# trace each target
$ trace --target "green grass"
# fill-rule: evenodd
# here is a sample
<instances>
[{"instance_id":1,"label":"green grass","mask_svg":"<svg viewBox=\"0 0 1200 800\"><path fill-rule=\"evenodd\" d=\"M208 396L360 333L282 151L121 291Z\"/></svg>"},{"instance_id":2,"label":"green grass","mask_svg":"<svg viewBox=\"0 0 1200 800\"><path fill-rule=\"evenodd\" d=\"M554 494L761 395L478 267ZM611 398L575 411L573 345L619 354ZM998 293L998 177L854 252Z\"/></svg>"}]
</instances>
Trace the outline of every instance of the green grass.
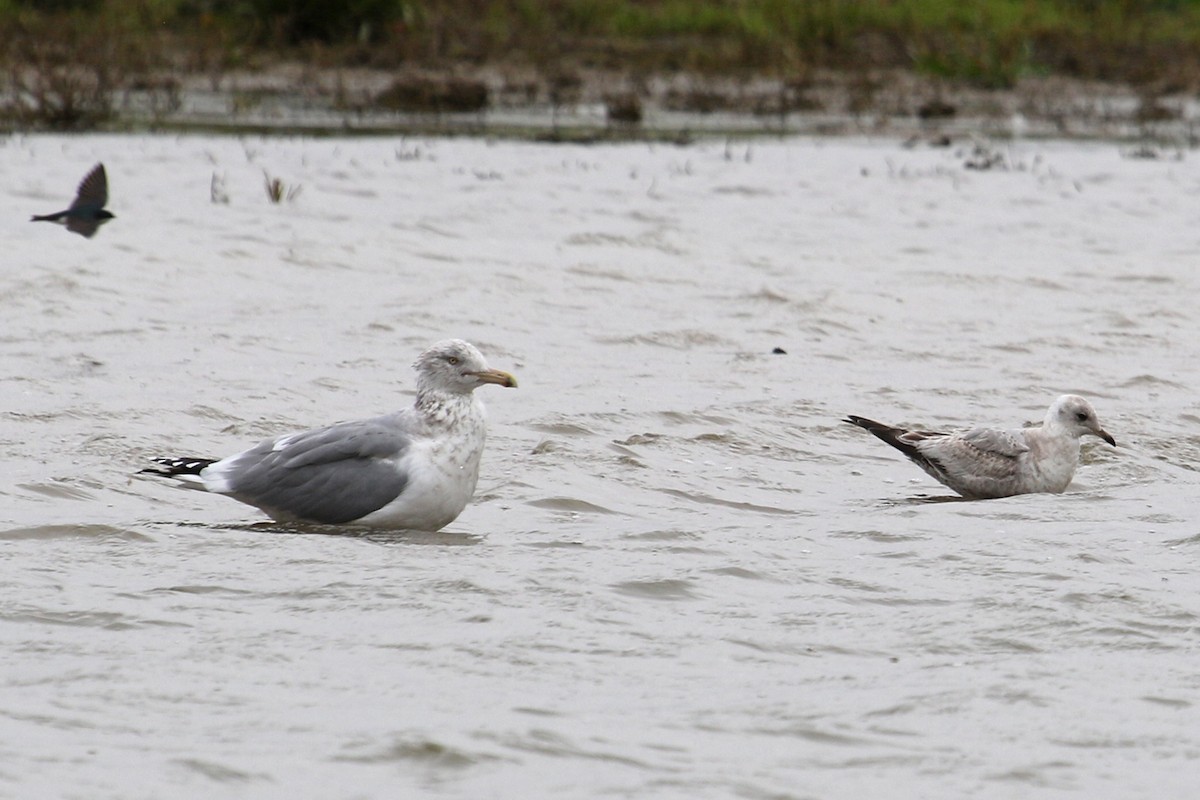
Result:
<instances>
[{"instance_id":1,"label":"green grass","mask_svg":"<svg viewBox=\"0 0 1200 800\"><path fill-rule=\"evenodd\" d=\"M86 67L92 55L77 46L100 31L111 73L128 75L158 69L214 71L296 57L324 65L451 68L459 65L528 64L548 73L593 66L642 74L680 70L729 75L797 75L817 67L842 70L899 69L982 87L1009 87L1025 76L1047 74L1200 88L1200 0L709 0L347 0L341 3L307 0L0 0L0 68L11 74L34 58L74 59Z\"/></svg>"}]
</instances>

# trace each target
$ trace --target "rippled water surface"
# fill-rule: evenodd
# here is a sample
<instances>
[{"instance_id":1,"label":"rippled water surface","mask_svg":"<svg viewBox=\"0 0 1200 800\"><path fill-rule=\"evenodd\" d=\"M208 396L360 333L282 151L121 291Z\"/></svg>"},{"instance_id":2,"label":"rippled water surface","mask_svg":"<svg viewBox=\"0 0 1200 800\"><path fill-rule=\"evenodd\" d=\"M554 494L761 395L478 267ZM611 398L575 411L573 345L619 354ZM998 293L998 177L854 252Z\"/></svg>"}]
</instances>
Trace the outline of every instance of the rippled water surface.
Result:
<instances>
[{"instance_id":1,"label":"rippled water surface","mask_svg":"<svg viewBox=\"0 0 1200 800\"><path fill-rule=\"evenodd\" d=\"M540 798L1190 797L1200 774L1198 549L1200 168L1196 158L1131 159L1115 145L1029 142L1000 146L992 170L969 169L970 147L905 149L895 140L805 140L584 147L459 140L128 137L10 138L0 146L5 252L0 277L0 551L5 565L1 603L0 796L16 798ZM133 475L151 454L226 455L268 435L391 410L410 402L412 357L430 341L466 337L522 382L517 391L484 388L492 429L475 502L441 534L332 535L274 527L248 506ZM1087 439L1078 476L1066 494L941 503L950 494L867 433L838 421L847 412L926 427L1035 422L1057 393L1088 395L1120 448ZM27 217L61 208L97 160L107 164L116 219L88 241ZM263 172L301 191L278 206L267 201Z\"/></svg>"}]
</instances>

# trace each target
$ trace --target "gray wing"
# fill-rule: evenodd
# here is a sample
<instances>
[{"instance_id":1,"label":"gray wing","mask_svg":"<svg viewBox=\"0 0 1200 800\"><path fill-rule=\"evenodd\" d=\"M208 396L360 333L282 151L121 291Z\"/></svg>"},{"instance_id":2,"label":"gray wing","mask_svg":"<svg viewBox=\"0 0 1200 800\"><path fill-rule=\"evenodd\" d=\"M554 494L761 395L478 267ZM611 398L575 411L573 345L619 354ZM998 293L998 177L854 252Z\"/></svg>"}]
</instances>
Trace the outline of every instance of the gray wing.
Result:
<instances>
[{"instance_id":1,"label":"gray wing","mask_svg":"<svg viewBox=\"0 0 1200 800\"><path fill-rule=\"evenodd\" d=\"M286 517L327 524L340 524L358 519L382 507L401 495L409 478L398 470L397 462L412 444L400 417L393 415L369 420L348 422L264 442L248 450L217 463L205 470L204 477L222 485L218 490L279 517Z\"/></svg>"},{"instance_id":2,"label":"gray wing","mask_svg":"<svg viewBox=\"0 0 1200 800\"><path fill-rule=\"evenodd\" d=\"M107 203L108 195L106 171L103 164L98 164L93 169L81 182L78 188L76 197L69 208L73 209L83 207L92 207L98 210L104 207Z\"/></svg>"},{"instance_id":3,"label":"gray wing","mask_svg":"<svg viewBox=\"0 0 1200 800\"><path fill-rule=\"evenodd\" d=\"M1025 439L1024 432L1019 430L1015 431L984 428L969 431L963 434L961 438L970 445L983 452L1011 458L1016 458L1030 449Z\"/></svg>"},{"instance_id":4,"label":"gray wing","mask_svg":"<svg viewBox=\"0 0 1200 800\"><path fill-rule=\"evenodd\" d=\"M930 474L964 496L978 498L1007 496L1016 492L1020 477L1020 456L1030 450L1022 432L993 429L977 429L961 434L954 434L928 438L913 444L936 471L928 470Z\"/></svg>"}]
</instances>

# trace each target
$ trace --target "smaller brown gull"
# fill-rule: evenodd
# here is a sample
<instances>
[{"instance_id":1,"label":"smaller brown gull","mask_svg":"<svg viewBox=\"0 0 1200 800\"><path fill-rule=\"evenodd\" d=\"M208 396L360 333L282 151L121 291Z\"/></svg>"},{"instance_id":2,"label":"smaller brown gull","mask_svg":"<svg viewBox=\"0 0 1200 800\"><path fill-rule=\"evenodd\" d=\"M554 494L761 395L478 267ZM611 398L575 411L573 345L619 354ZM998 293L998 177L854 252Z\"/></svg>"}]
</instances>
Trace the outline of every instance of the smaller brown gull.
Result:
<instances>
[{"instance_id":1,"label":"smaller brown gull","mask_svg":"<svg viewBox=\"0 0 1200 800\"><path fill-rule=\"evenodd\" d=\"M1115 446L1116 442L1100 425L1095 411L1087 400L1077 395L1061 395L1051 405L1041 426L1006 430L980 427L966 432L945 433L897 428L850 414L845 421L863 428L903 453L932 477L968 499L989 499L1029 493L1061 493L1067 488L1077 468L1081 436L1094 435Z\"/></svg>"},{"instance_id":2,"label":"smaller brown gull","mask_svg":"<svg viewBox=\"0 0 1200 800\"><path fill-rule=\"evenodd\" d=\"M452 522L463 510L475 490L485 438L485 410L474 390L488 383L515 388L517 380L509 373L490 368L477 348L460 339L439 342L421 354L413 365L418 375L415 405L386 416L348 422L267 440L249 449L220 460L201 458L154 458L159 466L142 471L201 484L199 488L228 496L258 508L276 520L434 531Z\"/></svg>"}]
</instances>

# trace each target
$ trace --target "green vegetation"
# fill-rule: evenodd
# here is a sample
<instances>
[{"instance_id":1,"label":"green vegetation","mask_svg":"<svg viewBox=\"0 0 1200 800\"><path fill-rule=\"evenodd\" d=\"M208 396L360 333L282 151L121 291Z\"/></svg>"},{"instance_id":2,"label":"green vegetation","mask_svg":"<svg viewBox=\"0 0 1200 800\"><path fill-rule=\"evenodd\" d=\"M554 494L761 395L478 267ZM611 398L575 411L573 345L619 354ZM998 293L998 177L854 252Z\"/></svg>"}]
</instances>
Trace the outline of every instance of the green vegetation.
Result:
<instances>
[{"instance_id":1,"label":"green vegetation","mask_svg":"<svg viewBox=\"0 0 1200 800\"><path fill-rule=\"evenodd\" d=\"M415 63L441 66L454 62L542 61L548 56L573 59L583 66L738 72L814 67L902 67L983 85L1004 86L1028 73L1052 72L1077 77L1142 81L1169 75L1183 61L1200 60L1200 0L807 0L341 0L0 0L0 29L6 40L48 32L103 31L119 52L167 61L182 54L213 56L214 47L226 61L319 52L323 59L392 66Z\"/></svg>"},{"instance_id":2,"label":"green vegetation","mask_svg":"<svg viewBox=\"0 0 1200 800\"><path fill-rule=\"evenodd\" d=\"M250 69L283 60L299 60L317 67L418 68L443 72L483 66L531 66L551 84L586 68L605 69L634 77L683 71L740 78L758 75L793 81L818 68L855 73L897 69L986 89L1013 87L1022 77L1052 75L1153 86L1154 91L1200 88L1200 0L669 0L252 0L0 0L0 68L11 119L14 107L63 127L92 124L112 112L103 99L117 89L179 73L216 75L232 69Z\"/></svg>"}]
</instances>

